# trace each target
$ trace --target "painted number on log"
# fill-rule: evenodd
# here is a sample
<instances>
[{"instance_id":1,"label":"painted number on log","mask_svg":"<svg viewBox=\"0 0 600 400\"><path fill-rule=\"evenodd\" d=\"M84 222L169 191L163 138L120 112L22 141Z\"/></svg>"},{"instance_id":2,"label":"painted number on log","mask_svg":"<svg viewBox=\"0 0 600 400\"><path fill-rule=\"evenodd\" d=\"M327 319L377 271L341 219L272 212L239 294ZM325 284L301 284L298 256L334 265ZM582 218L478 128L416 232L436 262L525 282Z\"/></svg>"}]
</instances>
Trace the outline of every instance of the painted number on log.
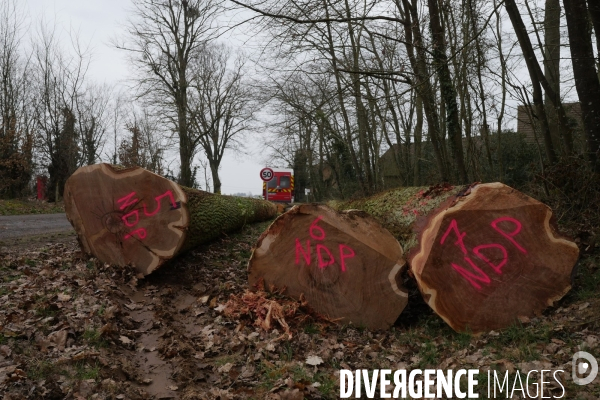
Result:
<instances>
[{"instance_id":1,"label":"painted number on log","mask_svg":"<svg viewBox=\"0 0 600 400\"><path fill-rule=\"evenodd\" d=\"M156 204L153 210L149 211L146 204L142 204L143 213L147 217L151 217L157 214L161 208L161 200L164 198L168 198L171 207L170 210L175 210L181 208L181 203L175 201L173 194L171 190L168 190L164 193L155 197ZM139 204L140 200L136 196L136 192L132 192L116 201L117 205L121 211L125 210L132 206ZM139 207L123 215L121 218L124 224L128 227L133 228L139 223L140 217ZM146 228L138 228L127 233L124 237L125 240L135 236L140 239L145 239L147 235Z\"/></svg>"},{"instance_id":2,"label":"painted number on log","mask_svg":"<svg viewBox=\"0 0 600 400\"><path fill-rule=\"evenodd\" d=\"M325 245L317 242L315 247L317 255L318 267L323 269L335 263L335 257L332 251ZM299 265L302 257L306 265L311 265L311 240L306 240L306 247L303 246L299 238L295 238L295 264ZM338 249L338 259L342 273L346 271L346 260L355 257L355 252L351 247L344 244L339 244ZM322 216L318 216L311 224L309 228L309 235L313 240L323 242L326 238L326 232L318 223L322 218Z\"/></svg>"},{"instance_id":3,"label":"painted number on log","mask_svg":"<svg viewBox=\"0 0 600 400\"><path fill-rule=\"evenodd\" d=\"M451 263L452 268L468 281L475 289L480 290L483 284L489 285L491 282L489 275L476 265L469 255L470 252L490 267L494 273L501 275L503 267L508 263L508 254L507 250L503 245L496 243L483 244L475 247L469 251L464 241L466 233L459 230L457 221L453 219L441 239L440 244L444 245L452 232L456 240L453 244L459 247L464 257L464 261L472 268L469 270L456 263ZM491 222L490 227L506 239L521 252L525 254L528 252L516 241L515 236L521 231L522 225L518 220L511 217L506 216L497 219ZM497 225L503 222L508 222L514 224L514 229L509 232L504 230ZM493 258L490 253L494 254Z\"/></svg>"}]
</instances>

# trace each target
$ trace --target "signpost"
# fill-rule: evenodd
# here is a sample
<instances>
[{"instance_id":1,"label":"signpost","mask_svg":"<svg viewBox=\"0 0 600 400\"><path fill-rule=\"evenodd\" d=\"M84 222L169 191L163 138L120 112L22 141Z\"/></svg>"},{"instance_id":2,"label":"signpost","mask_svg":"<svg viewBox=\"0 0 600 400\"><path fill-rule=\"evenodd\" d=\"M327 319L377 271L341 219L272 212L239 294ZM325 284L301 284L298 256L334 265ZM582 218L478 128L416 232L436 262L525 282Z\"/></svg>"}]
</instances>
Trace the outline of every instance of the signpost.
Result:
<instances>
[{"instance_id":1,"label":"signpost","mask_svg":"<svg viewBox=\"0 0 600 400\"><path fill-rule=\"evenodd\" d=\"M269 193L268 183L274 176L273 170L269 167L265 167L260 171L260 175L261 179L265 182L265 200L268 201Z\"/></svg>"}]
</instances>

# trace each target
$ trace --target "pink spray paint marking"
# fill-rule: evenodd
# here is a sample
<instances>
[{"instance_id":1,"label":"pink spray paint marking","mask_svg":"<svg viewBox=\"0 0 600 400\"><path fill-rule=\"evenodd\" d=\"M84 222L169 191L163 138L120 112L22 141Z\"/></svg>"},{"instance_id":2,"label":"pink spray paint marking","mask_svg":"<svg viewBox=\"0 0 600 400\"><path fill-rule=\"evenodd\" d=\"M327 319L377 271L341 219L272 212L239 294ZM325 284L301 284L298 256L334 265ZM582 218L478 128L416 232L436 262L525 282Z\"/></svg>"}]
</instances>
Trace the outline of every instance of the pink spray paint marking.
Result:
<instances>
[{"instance_id":1,"label":"pink spray paint marking","mask_svg":"<svg viewBox=\"0 0 600 400\"><path fill-rule=\"evenodd\" d=\"M140 228L138 229L133 231L125 235L124 239L130 239L128 238L135 236L133 235L137 235L139 239L145 239L147 235L147 233L145 229L144 228Z\"/></svg>"},{"instance_id":2,"label":"pink spray paint marking","mask_svg":"<svg viewBox=\"0 0 600 400\"><path fill-rule=\"evenodd\" d=\"M311 258L311 249L310 240L306 240L306 251L302 246L302 245L300 241L297 237L295 240L296 243L295 248L296 253L295 254L295 264L298 265L300 261L300 254L302 254L306 264L310 266Z\"/></svg>"},{"instance_id":3,"label":"pink spray paint marking","mask_svg":"<svg viewBox=\"0 0 600 400\"><path fill-rule=\"evenodd\" d=\"M138 200L140 199L132 199L132 197L136 194L135 192L131 192L131 193L117 200L117 203L121 203L123 202L124 204L120 206L119 210L122 210L126 208L131 205L135 204L140 201Z\"/></svg>"},{"instance_id":4,"label":"pink spray paint marking","mask_svg":"<svg viewBox=\"0 0 600 400\"><path fill-rule=\"evenodd\" d=\"M148 213L146 204L143 205L144 210L144 214L149 217L154 215L158 213L161 208L161 204L160 200L165 197L169 197L170 202L173 209L177 208L177 204L171 191L169 190L168 190L163 194L156 197L155 196L155 200L157 204L156 208L153 212L149 213Z\"/></svg>"},{"instance_id":5,"label":"pink spray paint marking","mask_svg":"<svg viewBox=\"0 0 600 400\"><path fill-rule=\"evenodd\" d=\"M166 197L169 198L172 209L176 209L181 206L176 202L171 190L168 190L164 193L154 198L157 204L155 210L151 212L148 212L146 204L143 204L144 216L151 217L157 214L161 208L161 200ZM127 195L117 200L117 204L120 204L119 210L123 210L130 206L139 203L139 199L135 198L136 192L132 192ZM139 214L139 210L134 210L122 216L121 218L125 225L131 228L138 224L140 220ZM140 239L146 238L147 232L144 228L140 228L129 233L124 236L125 241L135 235Z\"/></svg>"},{"instance_id":6,"label":"pink spray paint marking","mask_svg":"<svg viewBox=\"0 0 600 400\"><path fill-rule=\"evenodd\" d=\"M134 227L139 221L139 214L138 210L134 210L122 216L121 218L127 227ZM135 222L131 223L130 221L129 223L129 217L132 217L130 216L135 216Z\"/></svg>"},{"instance_id":7,"label":"pink spray paint marking","mask_svg":"<svg viewBox=\"0 0 600 400\"><path fill-rule=\"evenodd\" d=\"M323 269L332 264L335 262L333 255L329 249L325 246L321 244L317 244L316 247L317 254L318 258L318 265L320 269ZM323 250L326 252L329 258L327 262L324 260L322 252Z\"/></svg>"},{"instance_id":8,"label":"pink spray paint marking","mask_svg":"<svg viewBox=\"0 0 600 400\"><path fill-rule=\"evenodd\" d=\"M522 224L516 219L506 216L508 217L502 217L495 220L491 223L492 228L502 235L512 243L522 252L526 254L527 252L522 246L518 244L514 238L522 229ZM497 224L504 221L509 221L516 225L514 231L509 233L504 231L498 227Z\"/></svg>"},{"instance_id":9,"label":"pink spray paint marking","mask_svg":"<svg viewBox=\"0 0 600 400\"><path fill-rule=\"evenodd\" d=\"M345 260L349 258L354 258L355 254L354 250L350 247L344 244L340 244L339 247L341 269L342 273L346 271L346 267ZM344 250L348 250L350 252L345 253Z\"/></svg>"},{"instance_id":10,"label":"pink spray paint marking","mask_svg":"<svg viewBox=\"0 0 600 400\"><path fill-rule=\"evenodd\" d=\"M317 242L316 247L317 261L319 269L323 269L335 263L336 260L331 250L325 245ZM303 247L299 238L295 238L295 263L297 266L301 262L301 255L307 265L310 265L311 261L311 242L308 238L306 241L306 248ZM350 247L344 244L339 244L339 259L341 271L346 273L346 260L352 258L356 255L354 250ZM311 224L309 228L310 237L315 240L324 241L326 237L326 233L324 229L316 224L322 219L322 216L318 216Z\"/></svg>"},{"instance_id":11,"label":"pink spray paint marking","mask_svg":"<svg viewBox=\"0 0 600 400\"><path fill-rule=\"evenodd\" d=\"M325 240L326 235L325 232L322 227L316 225L322 218L322 216L319 216L312 222L309 228L309 232L311 237L315 240L321 240L321 241ZM321 234L318 236L313 232L317 231Z\"/></svg>"},{"instance_id":12,"label":"pink spray paint marking","mask_svg":"<svg viewBox=\"0 0 600 400\"><path fill-rule=\"evenodd\" d=\"M503 245L493 243L495 244L487 244L478 246L473 249L473 253L479 258L485 262L498 274L502 274L501 268L507 263L508 259L507 251ZM502 254L502 260L498 264L494 264L488 257L483 254L481 254L481 250L490 248L496 248L501 250Z\"/></svg>"},{"instance_id":13,"label":"pink spray paint marking","mask_svg":"<svg viewBox=\"0 0 600 400\"><path fill-rule=\"evenodd\" d=\"M451 265L459 274L469 281L472 286L478 290L482 287L480 283L488 284L492 283L490 277L473 262L468 256L468 250L463 239L467 236L465 232L460 232L457 222L453 218L448 228L440 240L440 244L444 244L450 233L453 232L457 238L455 245L457 245L465 256L465 260L470 264L474 272L469 271L457 264L453 263ZM508 262L508 253L506 249L503 245L496 243L492 243L477 246L471 250L476 256L490 266L496 274L501 275L502 269ZM517 249L526 254L527 252L523 247L516 242L515 237L522 229L522 225L517 219L506 216L492 221L491 227L512 243ZM481 252L486 249L498 249L502 253L502 257L490 258ZM511 232L507 232L499 228L498 224L504 221L512 222L516 228ZM494 261L501 260L498 262Z\"/></svg>"},{"instance_id":14,"label":"pink spray paint marking","mask_svg":"<svg viewBox=\"0 0 600 400\"><path fill-rule=\"evenodd\" d=\"M452 262L452 267L461 275L468 280L471 285L478 290L481 290L482 286L477 282L481 282L489 285L491 282L491 280L487 274L474 264L472 260L468 257L465 257L465 261L467 261L471 266L475 273L463 268L463 267Z\"/></svg>"},{"instance_id":15,"label":"pink spray paint marking","mask_svg":"<svg viewBox=\"0 0 600 400\"><path fill-rule=\"evenodd\" d=\"M457 223L455 219L453 219L450 224L447 230L441 239L440 244L444 244L445 241L448 236L452 230L454 231L457 238L457 240L454 244L458 245L465 256L468 254L466 247L463 241L463 239L466 235L466 233L461 233L458 227Z\"/></svg>"}]
</instances>

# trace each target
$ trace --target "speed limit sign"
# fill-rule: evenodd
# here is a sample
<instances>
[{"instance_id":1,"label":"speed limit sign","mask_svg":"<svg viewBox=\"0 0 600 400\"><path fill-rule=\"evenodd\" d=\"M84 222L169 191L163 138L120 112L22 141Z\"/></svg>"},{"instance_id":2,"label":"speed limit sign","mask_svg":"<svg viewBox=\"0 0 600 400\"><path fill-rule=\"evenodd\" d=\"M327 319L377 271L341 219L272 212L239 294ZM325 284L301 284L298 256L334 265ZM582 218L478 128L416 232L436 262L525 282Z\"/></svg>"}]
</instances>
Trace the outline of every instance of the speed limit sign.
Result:
<instances>
[{"instance_id":1,"label":"speed limit sign","mask_svg":"<svg viewBox=\"0 0 600 400\"><path fill-rule=\"evenodd\" d=\"M260 176L262 180L266 182L271 180L273 178L274 174L272 169L267 167L265 168L263 168L260 172Z\"/></svg>"}]
</instances>

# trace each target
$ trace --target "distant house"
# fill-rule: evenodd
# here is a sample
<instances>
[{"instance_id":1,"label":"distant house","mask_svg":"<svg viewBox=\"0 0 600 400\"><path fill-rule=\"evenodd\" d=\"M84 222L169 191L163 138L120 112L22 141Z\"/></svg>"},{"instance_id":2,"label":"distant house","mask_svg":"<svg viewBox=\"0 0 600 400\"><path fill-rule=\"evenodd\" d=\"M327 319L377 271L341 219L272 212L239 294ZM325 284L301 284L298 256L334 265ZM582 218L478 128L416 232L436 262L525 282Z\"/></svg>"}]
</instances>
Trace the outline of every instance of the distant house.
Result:
<instances>
[{"instance_id":1,"label":"distant house","mask_svg":"<svg viewBox=\"0 0 600 400\"><path fill-rule=\"evenodd\" d=\"M398 144L394 143L380 158L380 162L381 170L383 177L385 187L388 188L398 187L402 185L402 181L399 175L398 169L395 158L395 153L399 151Z\"/></svg>"},{"instance_id":2,"label":"distant house","mask_svg":"<svg viewBox=\"0 0 600 400\"><path fill-rule=\"evenodd\" d=\"M539 143L543 146L543 138L537 122L534 116L536 112L531 112L531 107L524 105L519 105L517 112L517 132L521 133L525 135L525 140L529 143L536 143L535 139L536 135ZM584 146L583 129L583 124L580 103L576 102L574 103L564 103L563 106L567 114L568 119L573 129L574 135L574 147L576 151L583 151ZM532 119L535 123L531 123Z\"/></svg>"}]
</instances>

